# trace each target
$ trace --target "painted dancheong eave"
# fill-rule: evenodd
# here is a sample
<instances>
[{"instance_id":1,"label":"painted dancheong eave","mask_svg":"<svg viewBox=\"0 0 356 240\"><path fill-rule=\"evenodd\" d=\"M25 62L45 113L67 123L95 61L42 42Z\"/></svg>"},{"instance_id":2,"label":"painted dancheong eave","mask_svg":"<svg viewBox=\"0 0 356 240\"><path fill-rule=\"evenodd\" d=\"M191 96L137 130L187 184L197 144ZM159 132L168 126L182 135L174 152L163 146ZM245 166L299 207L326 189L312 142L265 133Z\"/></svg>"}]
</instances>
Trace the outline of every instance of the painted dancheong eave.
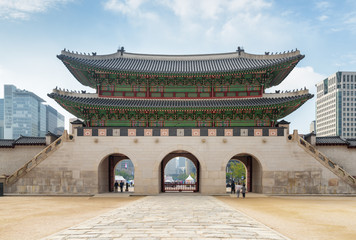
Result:
<instances>
[{"instance_id":1,"label":"painted dancheong eave","mask_svg":"<svg viewBox=\"0 0 356 240\"><path fill-rule=\"evenodd\" d=\"M81 94L71 93L56 90L48 96L53 98L63 107L74 115L85 120L89 126L113 126L146 127L150 126L155 127L189 126L210 127L249 126L273 126L277 120L284 117L296 109L313 96L306 91L297 92L279 97L278 94L265 95L265 97L240 99L203 99L199 100L175 99L168 100L162 99L148 99L104 98L98 97L93 94L84 94L88 97L82 97Z\"/></svg>"}]
</instances>

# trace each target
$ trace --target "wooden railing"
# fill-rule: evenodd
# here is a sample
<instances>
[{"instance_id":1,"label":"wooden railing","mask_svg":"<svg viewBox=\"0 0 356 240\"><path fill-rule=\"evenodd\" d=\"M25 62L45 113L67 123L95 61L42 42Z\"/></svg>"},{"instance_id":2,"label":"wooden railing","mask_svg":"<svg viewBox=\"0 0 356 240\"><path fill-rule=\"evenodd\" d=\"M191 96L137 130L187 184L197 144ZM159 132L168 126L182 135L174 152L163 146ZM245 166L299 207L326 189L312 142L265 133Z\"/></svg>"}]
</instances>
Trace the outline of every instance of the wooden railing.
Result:
<instances>
[{"instance_id":1,"label":"wooden railing","mask_svg":"<svg viewBox=\"0 0 356 240\"><path fill-rule=\"evenodd\" d=\"M198 183L185 184L181 183L165 183L164 186L164 192L197 192L198 190L197 185Z\"/></svg>"},{"instance_id":2,"label":"wooden railing","mask_svg":"<svg viewBox=\"0 0 356 240\"><path fill-rule=\"evenodd\" d=\"M322 153L318 151L315 147L305 140L298 135L294 133L294 137L297 141L299 146L300 146L308 153L312 156L322 164L335 174L342 179L352 187L356 187L356 179L345 170L337 164L331 160Z\"/></svg>"},{"instance_id":3,"label":"wooden railing","mask_svg":"<svg viewBox=\"0 0 356 240\"><path fill-rule=\"evenodd\" d=\"M12 184L14 183L20 178L26 174L30 171L49 156L51 154L59 148L68 137L68 135L66 131L64 131L61 137L60 137L53 142L36 155L19 169L16 171L11 175L6 177L5 183L8 184Z\"/></svg>"}]
</instances>

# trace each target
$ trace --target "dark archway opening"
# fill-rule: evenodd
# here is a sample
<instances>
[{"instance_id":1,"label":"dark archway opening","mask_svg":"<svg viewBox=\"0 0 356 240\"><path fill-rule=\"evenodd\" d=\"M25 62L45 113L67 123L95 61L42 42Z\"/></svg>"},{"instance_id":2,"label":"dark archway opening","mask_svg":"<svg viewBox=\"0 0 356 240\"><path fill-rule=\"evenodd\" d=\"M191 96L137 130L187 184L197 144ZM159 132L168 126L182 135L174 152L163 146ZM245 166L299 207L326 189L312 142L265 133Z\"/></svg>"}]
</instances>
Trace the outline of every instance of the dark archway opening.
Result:
<instances>
[{"instance_id":1,"label":"dark archway opening","mask_svg":"<svg viewBox=\"0 0 356 240\"><path fill-rule=\"evenodd\" d=\"M230 162L238 161L242 164L243 164L246 170L246 175L242 181L241 176L239 180L240 180L241 183L245 182L248 193L249 192L261 193L262 191L262 167L258 159L253 156L249 154L238 154L234 156L233 156L227 165L228 166Z\"/></svg>"},{"instance_id":2,"label":"dark archway opening","mask_svg":"<svg viewBox=\"0 0 356 240\"><path fill-rule=\"evenodd\" d=\"M249 188L249 184L247 184L247 176L250 175L247 171L247 168L244 163L240 161L235 159L230 159L226 167L226 192L229 193L235 193L236 185L240 185L241 187L244 183L246 186L248 190Z\"/></svg>"},{"instance_id":3,"label":"dark archway opening","mask_svg":"<svg viewBox=\"0 0 356 240\"><path fill-rule=\"evenodd\" d=\"M200 166L198 159L192 154L188 152L184 151L175 151L165 156L161 163L160 169L161 177L160 175L161 183L161 192L199 192ZM175 168L176 172L173 172L172 168ZM183 165L185 167L177 167Z\"/></svg>"},{"instance_id":4,"label":"dark archway opening","mask_svg":"<svg viewBox=\"0 0 356 240\"><path fill-rule=\"evenodd\" d=\"M99 193L111 192L115 192L115 181L121 182L122 180L124 184L123 192L134 192L134 167L131 160L127 156L123 154L112 154L103 159L103 160L99 166L98 172L99 188ZM119 190L120 192L120 187Z\"/></svg>"}]
</instances>

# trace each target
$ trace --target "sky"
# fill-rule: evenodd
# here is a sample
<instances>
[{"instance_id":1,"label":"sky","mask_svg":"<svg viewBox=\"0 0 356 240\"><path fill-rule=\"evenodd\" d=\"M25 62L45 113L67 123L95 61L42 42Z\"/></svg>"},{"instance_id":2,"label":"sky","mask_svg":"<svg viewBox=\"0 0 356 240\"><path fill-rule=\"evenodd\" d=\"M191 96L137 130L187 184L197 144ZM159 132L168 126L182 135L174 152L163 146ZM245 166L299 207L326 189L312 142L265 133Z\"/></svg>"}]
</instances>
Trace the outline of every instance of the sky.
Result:
<instances>
[{"instance_id":1,"label":"sky","mask_svg":"<svg viewBox=\"0 0 356 240\"><path fill-rule=\"evenodd\" d=\"M265 91L300 89L306 87L315 95L316 89L315 84L338 71L356 71L356 0L335 0L331 1L313 0L153 0L0 0L0 98L3 98L3 84L12 84L19 88L34 92L66 117L66 122L72 116L46 95L57 86L64 89L95 91L80 84L70 73L56 56L65 48L71 51L84 53L110 54L116 52L119 47L124 46L127 52L153 54L203 54L233 52L240 46L248 53L259 54L289 51L297 48L305 57L281 84ZM309 133L310 122L315 120L315 97L284 119L291 122L290 130L297 129L301 133Z\"/></svg>"}]
</instances>

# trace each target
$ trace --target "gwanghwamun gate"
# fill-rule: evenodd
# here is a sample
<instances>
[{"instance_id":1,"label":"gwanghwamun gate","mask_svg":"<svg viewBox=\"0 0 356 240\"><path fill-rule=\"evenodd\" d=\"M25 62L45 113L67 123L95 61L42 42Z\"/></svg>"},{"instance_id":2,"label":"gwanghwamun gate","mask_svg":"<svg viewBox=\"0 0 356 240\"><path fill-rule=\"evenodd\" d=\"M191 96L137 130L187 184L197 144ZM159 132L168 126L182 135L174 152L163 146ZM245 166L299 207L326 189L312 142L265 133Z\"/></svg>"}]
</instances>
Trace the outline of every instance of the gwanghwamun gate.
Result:
<instances>
[{"instance_id":1,"label":"gwanghwamun gate","mask_svg":"<svg viewBox=\"0 0 356 240\"><path fill-rule=\"evenodd\" d=\"M342 144L333 138L318 138L312 134L301 137L296 130L289 134L289 123L282 119L300 107L314 96L306 90L266 93L266 89L280 84L304 57L299 50L276 54L267 53L259 55L249 54L239 47L236 52L216 54L194 55L156 55L129 53L122 48L110 55L80 54L64 50L57 56L77 81L96 90L96 93L90 93L55 89L48 96L79 119L72 122L70 133L65 131L61 137L49 133L42 142L35 138L23 138L23 144L10 143L0 148L0 172L5 194L88 195L112 192L115 179L115 166L124 159L130 159L134 167L134 194L151 195L169 191L176 187L165 183L165 167L170 160L177 157L189 158L196 168L195 181L183 190L212 195L226 193L226 168L231 159L239 160L246 168L247 191L266 194L356 194L356 172L355 143Z\"/></svg>"}]
</instances>

